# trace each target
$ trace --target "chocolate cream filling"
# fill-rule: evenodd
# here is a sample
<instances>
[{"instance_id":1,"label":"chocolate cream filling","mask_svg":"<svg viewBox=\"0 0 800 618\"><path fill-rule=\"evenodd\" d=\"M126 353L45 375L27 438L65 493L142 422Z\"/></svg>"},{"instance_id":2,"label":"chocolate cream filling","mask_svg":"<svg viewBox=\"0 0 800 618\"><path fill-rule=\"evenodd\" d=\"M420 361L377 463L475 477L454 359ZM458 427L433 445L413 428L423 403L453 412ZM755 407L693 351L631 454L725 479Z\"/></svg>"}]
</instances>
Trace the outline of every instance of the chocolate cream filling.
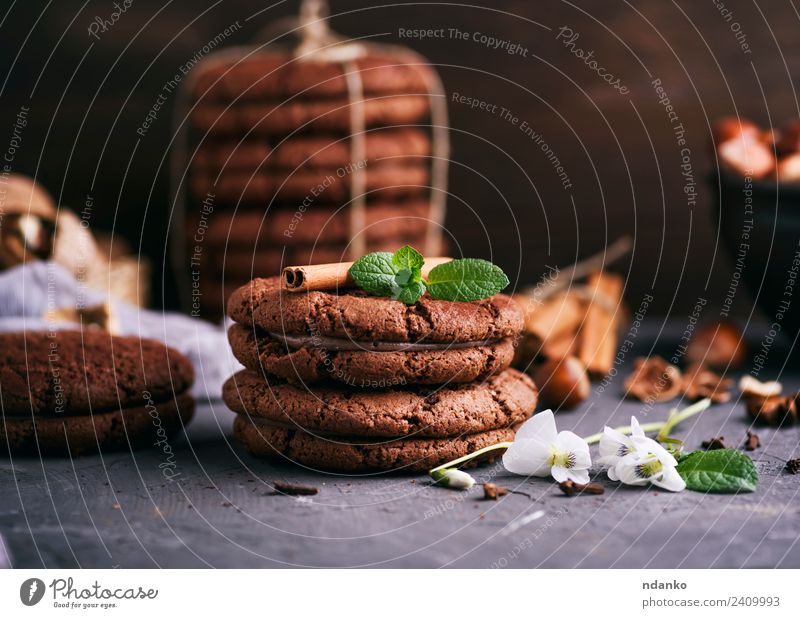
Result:
<instances>
[{"instance_id":1,"label":"chocolate cream filling","mask_svg":"<svg viewBox=\"0 0 800 618\"><path fill-rule=\"evenodd\" d=\"M312 347L332 352L345 351L407 352L428 351L438 351L492 345L500 341L500 339L494 339L478 341L456 342L441 342L420 343L376 341L357 341L341 338L321 336L299 335L286 334L269 331L268 336L283 343L289 348L298 349L305 347Z\"/></svg>"}]
</instances>

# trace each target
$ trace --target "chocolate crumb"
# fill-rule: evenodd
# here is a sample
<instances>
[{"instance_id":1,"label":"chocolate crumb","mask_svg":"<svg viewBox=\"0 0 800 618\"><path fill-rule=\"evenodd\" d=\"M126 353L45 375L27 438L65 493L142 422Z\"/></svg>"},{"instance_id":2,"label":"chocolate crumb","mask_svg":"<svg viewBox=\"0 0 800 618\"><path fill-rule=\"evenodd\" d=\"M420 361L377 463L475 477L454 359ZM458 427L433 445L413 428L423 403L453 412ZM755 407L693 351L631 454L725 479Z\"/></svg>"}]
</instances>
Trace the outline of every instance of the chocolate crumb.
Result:
<instances>
[{"instance_id":1,"label":"chocolate crumb","mask_svg":"<svg viewBox=\"0 0 800 618\"><path fill-rule=\"evenodd\" d=\"M749 451L753 451L761 446L759 436L750 431L747 431L747 435L745 443L745 450Z\"/></svg>"},{"instance_id":2,"label":"chocolate crumb","mask_svg":"<svg viewBox=\"0 0 800 618\"><path fill-rule=\"evenodd\" d=\"M317 494L319 490L316 487L304 485L288 483L279 481L272 481L275 491L270 494L271 495L309 496Z\"/></svg>"},{"instance_id":3,"label":"chocolate crumb","mask_svg":"<svg viewBox=\"0 0 800 618\"><path fill-rule=\"evenodd\" d=\"M725 443L725 438L722 436L716 437L709 440L703 441L701 445L704 450L710 450L725 449L730 447Z\"/></svg>"},{"instance_id":4,"label":"chocolate crumb","mask_svg":"<svg viewBox=\"0 0 800 618\"><path fill-rule=\"evenodd\" d=\"M796 474L800 473L800 459L792 459L787 462L785 468L788 473L792 474Z\"/></svg>"},{"instance_id":5,"label":"chocolate crumb","mask_svg":"<svg viewBox=\"0 0 800 618\"><path fill-rule=\"evenodd\" d=\"M505 495L509 493L509 490L507 488L490 483L483 483L484 495L484 500L496 500L500 497Z\"/></svg>"},{"instance_id":6,"label":"chocolate crumb","mask_svg":"<svg viewBox=\"0 0 800 618\"><path fill-rule=\"evenodd\" d=\"M221 505L224 507L228 507L232 506L232 503L228 501L223 501Z\"/></svg>"},{"instance_id":7,"label":"chocolate crumb","mask_svg":"<svg viewBox=\"0 0 800 618\"><path fill-rule=\"evenodd\" d=\"M573 496L580 493L583 493L599 495L604 493L604 487L597 483L592 483L584 484L576 483L570 480L566 480L566 481L559 483L559 487L564 494L568 496Z\"/></svg>"}]
</instances>

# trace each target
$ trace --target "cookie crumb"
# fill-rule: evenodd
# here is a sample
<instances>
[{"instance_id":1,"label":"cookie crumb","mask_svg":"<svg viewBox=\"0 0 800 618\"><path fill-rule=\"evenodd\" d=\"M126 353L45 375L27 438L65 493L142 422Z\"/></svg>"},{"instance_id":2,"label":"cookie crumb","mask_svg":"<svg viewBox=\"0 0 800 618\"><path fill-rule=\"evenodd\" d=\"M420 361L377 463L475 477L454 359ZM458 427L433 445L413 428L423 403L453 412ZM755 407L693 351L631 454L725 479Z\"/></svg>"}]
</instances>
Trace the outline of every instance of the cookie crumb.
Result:
<instances>
[{"instance_id":1,"label":"cookie crumb","mask_svg":"<svg viewBox=\"0 0 800 618\"><path fill-rule=\"evenodd\" d=\"M505 495L509 493L509 490L507 488L491 483L483 483L484 495L484 500L496 500L500 497Z\"/></svg>"},{"instance_id":2,"label":"cookie crumb","mask_svg":"<svg viewBox=\"0 0 800 618\"><path fill-rule=\"evenodd\" d=\"M787 462L785 468L788 473L792 474L796 474L800 473L800 459L792 459Z\"/></svg>"}]
</instances>

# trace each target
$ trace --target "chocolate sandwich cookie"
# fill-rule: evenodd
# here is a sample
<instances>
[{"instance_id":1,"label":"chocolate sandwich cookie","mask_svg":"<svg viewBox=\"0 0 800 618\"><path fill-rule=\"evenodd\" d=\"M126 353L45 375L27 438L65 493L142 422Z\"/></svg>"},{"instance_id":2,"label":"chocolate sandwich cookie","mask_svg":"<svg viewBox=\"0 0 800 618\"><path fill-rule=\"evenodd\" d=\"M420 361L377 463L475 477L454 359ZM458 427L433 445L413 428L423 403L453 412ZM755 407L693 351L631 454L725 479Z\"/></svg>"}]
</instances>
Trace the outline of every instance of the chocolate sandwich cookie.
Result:
<instances>
[{"instance_id":1,"label":"chocolate sandwich cookie","mask_svg":"<svg viewBox=\"0 0 800 618\"><path fill-rule=\"evenodd\" d=\"M293 462L307 467L351 473L385 471L410 472L422 472L490 445L513 440L515 428L498 429L450 438L409 438L387 441L336 439L313 436L300 430L263 423L237 415L234 424L234 435L254 456ZM474 459L462 467L473 467L481 463L491 463L504 452L498 448Z\"/></svg>"},{"instance_id":2,"label":"chocolate sandwich cookie","mask_svg":"<svg viewBox=\"0 0 800 618\"><path fill-rule=\"evenodd\" d=\"M292 170L299 167L337 169L352 160L351 138L338 136L299 135L282 140L274 140L270 146L265 139L256 139L240 142L205 142L198 150L193 161L193 167L215 174L224 169L252 174L260 170L283 169ZM363 134L365 158L370 161L390 160L405 164L429 155L431 146L429 137L420 129L407 127L402 128L371 130Z\"/></svg>"},{"instance_id":3,"label":"chocolate sandwich cookie","mask_svg":"<svg viewBox=\"0 0 800 618\"><path fill-rule=\"evenodd\" d=\"M88 329L83 331L29 332L0 334L0 383L2 395L3 434L14 451L36 450L37 443L42 453L80 452L98 448L124 448L131 444L149 443L176 430L192 417L193 405L189 392L194 379L192 366L186 357L156 341L131 337L116 337L105 331Z\"/></svg>"},{"instance_id":4,"label":"chocolate sandwich cookie","mask_svg":"<svg viewBox=\"0 0 800 618\"><path fill-rule=\"evenodd\" d=\"M276 277L254 280L234 292L228 303L228 314L234 321L247 327L287 336L310 336L342 339L348 342L360 342L367 346L374 342L434 343L484 342L518 336L524 326L521 308L508 296L500 294L475 302L455 302L431 299L427 294L412 306L389 298L370 296L359 290L354 289L338 294L320 291L294 293L282 291L280 279Z\"/></svg>"},{"instance_id":5,"label":"chocolate sandwich cookie","mask_svg":"<svg viewBox=\"0 0 800 618\"><path fill-rule=\"evenodd\" d=\"M296 203L294 207L270 208L267 212L242 210L214 213L204 234L204 242L210 245L223 247L252 249L258 243L274 242L282 245L305 244L347 244L351 238L351 210L349 205L335 207L322 204L301 205ZM423 199L406 201L367 203L365 210L365 228L359 233L366 237L367 242L399 238L422 237L427 231L429 225L430 203ZM196 232L196 223L187 230L191 238Z\"/></svg>"},{"instance_id":6,"label":"chocolate sandwich cookie","mask_svg":"<svg viewBox=\"0 0 800 618\"><path fill-rule=\"evenodd\" d=\"M253 54L248 57L234 59L205 67L198 77L192 89L196 97L215 100L253 100L298 95L304 97L340 97L349 93L346 72L346 65L341 62L303 58L298 59L288 55L270 54ZM433 76L430 66L414 56L393 54L363 56L352 60L355 75L360 78L361 88L365 94L427 92Z\"/></svg>"},{"instance_id":7,"label":"chocolate sandwich cookie","mask_svg":"<svg viewBox=\"0 0 800 618\"><path fill-rule=\"evenodd\" d=\"M246 135L251 138L266 136L287 135L299 130L312 130L350 132L352 127L351 109L352 103L346 98L337 99L306 101L293 99L285 103L276 102L246 103L229 106L225 105L200 103L191 113L192 124L199 130L213 137L238 136ZM366 99L361 104L366 128L412 125L427 117L430 109L429 97L425 95L393 95Z\"/></svg>"},{"instance_id":8,"label":"chocolate sandwich cookie","mask_svg":"<svg viewBox=\"0 0 800 618\"><path fill-rule=\"evenodd\" d=\"M466 383L484 379L509 368L514 356L514 346L512 337L467 345L452 343L417 343L382 345L378 342L351 342L347 340L309 336L284 336L234 324L228 333L232 350L237 359L248 368L294 382L308 384L328 379L343 383L380 386L388 381L401 384L425 384Z\"/></svg>"},{"instance_id":9,"label":"chocolate sandwich cookie","mask_svg":"<svg viewBox=\"0 0 800 618\"><path fill-rule=\"evenodd\" d=\"M230 409L251 418L289 428L303 430L313 435L348 437L397 438L402 437L443 438L507 428L522 423L532 414L537 402L537 390L528 376L513 369L509 369L480 382L427 388L402 386L402 380L388 373L382 377L383 387L379 390L364 389L360 383L344 389L341 385L325 385L308 388L275 380L265 382L260 372L246 369L229 378L223 388L223 399Z\"/></svg>"},{"instance_id":10,"label":"chocolate sandwich cookie","mask_svg":"<svg viewBox=\"0 0 800 618\"><path fill-rule=\"evenodd\" d=\"M202 199L209 194L213 194L217 200L228 203L267 204L273 199L292 200L320 199L330 202L344 202L351 198L353 180L355 173L348 163L343 167L326 169L266 170L253 175L249 173L226 169L219 174L197 171L193 172L190 185L193 195ZM365 184L364 191L369 193L372 199L391 199L407 196L416 196L429 191L430 170L426 165L403 165L391 163L383 163L375 165L366 165L361 168Z\"/></svg>"}]
</instances>

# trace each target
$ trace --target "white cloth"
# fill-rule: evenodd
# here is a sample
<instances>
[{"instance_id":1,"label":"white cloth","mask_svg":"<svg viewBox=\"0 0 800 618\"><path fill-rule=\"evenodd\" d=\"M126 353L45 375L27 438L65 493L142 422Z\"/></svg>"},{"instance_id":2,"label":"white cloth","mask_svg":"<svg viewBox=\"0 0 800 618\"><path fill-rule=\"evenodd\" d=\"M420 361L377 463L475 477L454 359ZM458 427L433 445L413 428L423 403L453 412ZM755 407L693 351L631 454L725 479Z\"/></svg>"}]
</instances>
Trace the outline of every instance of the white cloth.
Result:
<instances>
[{"instance_id":1,"label":"white cloth","mask_svg":"<svg viewBox=\"0 0 800 618\"><path fill-rule=\"evenodd\" d=\"M224 325L218 325L177 313L143 309L113 298L110 303L121 334L158 340L186 355L195 367L196 379L192 392L198 398L220 399L223 382L233 373L242 368L230 351ZM86 307L106 302L106 295L102 292L87 288L76 280L71 273L53 262L32 262L17 266L0 273L0 331L29 331L76 328L76 324L70 322L54 323L44 318L48 310L74 306L80 301Z\"/></svg>"}]
</instances>

